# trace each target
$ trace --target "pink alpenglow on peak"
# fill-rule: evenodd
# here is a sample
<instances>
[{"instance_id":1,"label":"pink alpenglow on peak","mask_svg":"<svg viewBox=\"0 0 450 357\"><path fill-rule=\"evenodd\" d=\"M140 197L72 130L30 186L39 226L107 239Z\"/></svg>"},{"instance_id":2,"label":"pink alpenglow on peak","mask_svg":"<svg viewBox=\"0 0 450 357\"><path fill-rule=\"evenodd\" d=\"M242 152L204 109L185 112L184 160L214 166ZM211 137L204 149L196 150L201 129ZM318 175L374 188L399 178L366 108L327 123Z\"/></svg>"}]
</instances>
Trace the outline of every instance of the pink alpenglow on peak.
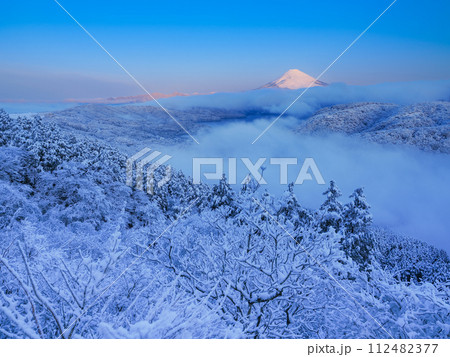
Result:
<instances>
[{"instance_id":1,"label":"pink alpenglow on peak","mask_svg":"<svg viewBox=\"0 0 450 357\"><path fill-rule=\"evenodd\" d=\"M311 87L316 86L327 86L327 83L322 82L297 69L290 69L279 78L273 81L268 83L258 89L267 88L276 88L295 89Z\"/></svg>"}]
</instances>

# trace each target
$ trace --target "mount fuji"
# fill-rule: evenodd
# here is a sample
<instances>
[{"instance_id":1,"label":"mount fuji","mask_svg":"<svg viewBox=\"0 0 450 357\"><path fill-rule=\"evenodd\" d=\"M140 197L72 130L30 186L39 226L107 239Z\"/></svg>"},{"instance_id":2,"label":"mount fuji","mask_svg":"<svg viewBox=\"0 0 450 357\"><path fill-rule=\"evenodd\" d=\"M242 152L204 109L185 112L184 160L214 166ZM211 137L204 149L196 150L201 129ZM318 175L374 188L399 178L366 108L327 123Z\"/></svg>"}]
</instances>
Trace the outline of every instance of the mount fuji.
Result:
<instances>
[{"instance_id":1,"label":"mount fuji","mask_svg":"<svg viewBox=\"0 0 450 357\"><path fill-rule=\"evenodd\" d=\"M317 86L326 86L327 84L314 78L303 72L297 69L290 69L280 77L273 81L266 84L258 89L267 88L276 88L295 89Z\"/></svg>"}]
</instances>

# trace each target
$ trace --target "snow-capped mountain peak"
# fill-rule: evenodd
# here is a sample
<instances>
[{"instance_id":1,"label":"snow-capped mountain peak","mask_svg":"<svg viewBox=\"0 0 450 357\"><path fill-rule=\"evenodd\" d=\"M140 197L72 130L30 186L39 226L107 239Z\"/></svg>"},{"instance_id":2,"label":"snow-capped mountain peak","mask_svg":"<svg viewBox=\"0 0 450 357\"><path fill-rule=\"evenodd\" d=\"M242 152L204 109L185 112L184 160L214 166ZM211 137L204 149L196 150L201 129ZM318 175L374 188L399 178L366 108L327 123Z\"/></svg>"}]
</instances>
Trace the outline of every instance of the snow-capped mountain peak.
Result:
<instances>
[{"instance_id":1,"label":"snow-capped mountain peak","mask_svg":"<svg viewBox=\"0 0 450 357\"><path fill-rule=\"evenodd\" d=\"M297 69L290 69L277 79L273 81L266 84L259 88L281 88L294 89L305 88L311 86L326 86L327 84L323 82L319 81L305 73Z\"/></svg>"}]
</instances>

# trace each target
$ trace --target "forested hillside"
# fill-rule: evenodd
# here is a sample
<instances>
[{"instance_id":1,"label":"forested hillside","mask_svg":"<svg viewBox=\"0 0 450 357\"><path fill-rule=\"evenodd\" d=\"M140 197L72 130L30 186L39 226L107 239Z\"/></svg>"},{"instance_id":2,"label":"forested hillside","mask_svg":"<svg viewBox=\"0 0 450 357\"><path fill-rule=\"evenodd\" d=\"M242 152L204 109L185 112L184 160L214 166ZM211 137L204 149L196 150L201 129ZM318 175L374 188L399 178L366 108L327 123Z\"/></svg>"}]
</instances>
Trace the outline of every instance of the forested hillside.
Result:
<instances>
[{"instance_id":1,"label":"forested hillside","mask_svg":"<svg viewBox=\"0 0 450 357\"><path fill-rule=\"evenodd\" d=\"M336 105L322 109L300 124L297 130L302 133L329 133L336 132L360 137L369 141L385 144L404 144L416 147L426 151L435 151L450 154L450 101L442 101L419 103L405 106L401 106L389 103L372 103L368 102Z\"/></svg>"},{"instance_id":2,"label":"forested hillside","mask_svg":"<svg viewBox=\"0 0 450 357\"><path fill-rule=\"evenodd\" d=\"M337 183L332 181L324 194L324 202L317 211L303 207L290 185L282 197L274 197L251 181L236 192L223 179L216 186L196 185L181 172L174 172L171 180L150 195L125 185L125 156L107 145L61 133L56 126L43 122L39 117L11 119L5 111L0 114L0 338L358 338L450 338L450 262L446 253L420 241L396 235L373 226L369 205L361 188L357 188L349 198L342 198Z\"/></svg>"}]
</instances>

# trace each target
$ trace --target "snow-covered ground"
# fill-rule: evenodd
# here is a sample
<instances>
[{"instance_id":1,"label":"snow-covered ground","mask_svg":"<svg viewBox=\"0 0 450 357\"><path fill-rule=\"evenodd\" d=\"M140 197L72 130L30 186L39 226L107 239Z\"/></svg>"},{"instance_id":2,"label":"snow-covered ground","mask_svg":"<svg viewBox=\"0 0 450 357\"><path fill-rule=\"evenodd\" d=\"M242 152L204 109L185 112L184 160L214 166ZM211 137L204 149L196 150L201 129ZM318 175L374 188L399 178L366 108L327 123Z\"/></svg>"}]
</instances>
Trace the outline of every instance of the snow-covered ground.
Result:
<instances>
[{"instance_id":1,"label":"snow-covered ground","mask_svg":"<svg viewBox=\"0 0 450 357\"><path fill-rule=\"evenodd\" d=\"M359 103L333 106L322 109L302 123L297 130L302 133L315 134L334 133L341 133L355 135L368 140L380 143L397 144L405 144L417 147L424 150L450 153L450 102L445 101L422 103L404 106L387 103Z\"/></svg>"},{"instance_id":2,"label":"snow-covered ground","mask_svg":"<svg viewBox=\"0 0 450 357\"><path fill-rule=\"evenodd\" d=\"M115 106L90 104L50 113L43 114L44 120L55 123L62 129L68 132L101 140L130 153L143 143L155 144L175 144L191 140L184 130L164 112L161 108L149 105L121 105ZM246 116L241 112L210 108L191 108L184 110L171 109L169 113L190 132L194 133L203 128L228 120L241 119Z\"/></svg>"},{"instance_id":3,"label":"snow-covered ground","mask_svg":"<svg viewBox=\"0 0 450 357\"><path fill-rule=\"evenodd\" d=\"M61 132L55 124L49 124L36 118L12 118L0 111L0 338L405 338L448 338L450 334L448 288L450 265L447 253L423 242L374 227L370 206L363 189L357 187L349 197L343 197L335 181L323 188L322 204L316 209L306 207L290 186L280 195L271 195L251 180L236 193L223 178L217 185L195 185L181 172L175 171L169 181L150 195L125 184L126 157L106 144ZM164 173L162 169L155 174L158 181Z\"/></svg>"}]
</instances>

